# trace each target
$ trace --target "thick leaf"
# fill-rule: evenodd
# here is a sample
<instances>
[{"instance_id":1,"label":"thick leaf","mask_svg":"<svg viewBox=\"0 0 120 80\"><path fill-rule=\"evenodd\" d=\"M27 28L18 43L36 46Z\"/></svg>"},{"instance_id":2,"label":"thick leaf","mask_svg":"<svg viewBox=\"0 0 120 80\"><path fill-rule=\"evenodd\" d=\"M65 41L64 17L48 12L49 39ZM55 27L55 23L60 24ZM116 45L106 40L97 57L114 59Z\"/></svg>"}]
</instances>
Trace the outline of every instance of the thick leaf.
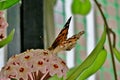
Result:
<instances>
[{"instance_id":1,"label":"thick leaf","mask_svg":"<svg viewBox=\"0 0 120 80\"><path fill-rule=\"evenodd\" d=\"M47 80L64 80L64 78L60 78L56 75L53 76Z\"/></svg>"},{"instance_id":2,"label":"thick leaf","mask_svg":"<svg viewBox=\"0 0 120 80\"><path fill-rule=\"evenodd\" d=\"M113 48L113 51L117 60L120 62L120 52L115 48Z\"/></svg>"},{"instance_id":3,"label":"thick leaf","mask_svg":"<svg viewBox=\"0 0 120 80\"><path fill-rule=\"evenodd\" d=\"M74 71L80 66L76 66L74 67L68 70L70 71L67 72L67 76L71 76L69 75L74 74Z\"/></svg>"},{"instance_id":4,"label":"thick leaf","mask_svg":"<svg viewBox=\"0 0 120 80\"><path fill-rule=\"evenodd\" d=\"M103 51L102 49L96 58L93 64L84 71L82 73L79 77L80 78L76 78L79 80L84 80L97 71L103 64L106 58L107 54L106 50L103 49ZM75 67L70 69L67 74L69 76L71 74L75 74L73 73L76 68L78 68L78 66ZM102 59L101 60L101 58L102 58Z\"/></svg>"},{"instance_id":5,"label":"thick leaf","mask_svg":"<svg viewBox=\"0 0 120 80\"><path fill-rule=\"evenodd\" d=\"M14 34L15 30L14 28L7 37L8 38L6 38L1 41L0 42L0 48L11 42L13 39Z\"/></svg>"},{"instance_id":6,"label":"thick leaf","mask_svg":"<svg viewBox=\"0 0 120 80\"><path fill-rule=\"evenodd\" d=\"M0 2L0 10L3 10L8 8L14 5L20 1L21 0L7 0Z\"/></svg>"},{"instance_id":7,"label":"thick leaf","mask_svg":"<svg viewBox=\"0 0 120 80\"><path fill-rule=\"evenodd\" d=\"M91 8L91 5L90 0L73 0L71 8L72 9L72 13L75 14L86 15L90 12Z\"/></svg>"},{"instance_id":8,"label":"thick leaf","mask_svg":"<svg viewBox=\"0 0 120 80\"><path fill-rule=\"evenodd\" d=\"M96 72L98 72L96 71L100 69L100 68L104 63L106 59L107 55L107 51L103 49L103 51L102 49L96 58L93 64L83 71L77 80L84 80Z\"/></svg>"},{"instance_id":9,"label":"thick leaf","mask_svg":"<svg viewBox=\"0 0 120 80\"><path fill-rule=\"evenodd\" d=\"M106 28L105 26L104 31L100 40L95 48L91 53L85 60L82 64L77 67L71 74L67 76L67 80L73 80L77 79L78 76L86 69L93 64L95 60L98 55L98 54L102 49L106 39Z\"/></svg>"}]
</instances>

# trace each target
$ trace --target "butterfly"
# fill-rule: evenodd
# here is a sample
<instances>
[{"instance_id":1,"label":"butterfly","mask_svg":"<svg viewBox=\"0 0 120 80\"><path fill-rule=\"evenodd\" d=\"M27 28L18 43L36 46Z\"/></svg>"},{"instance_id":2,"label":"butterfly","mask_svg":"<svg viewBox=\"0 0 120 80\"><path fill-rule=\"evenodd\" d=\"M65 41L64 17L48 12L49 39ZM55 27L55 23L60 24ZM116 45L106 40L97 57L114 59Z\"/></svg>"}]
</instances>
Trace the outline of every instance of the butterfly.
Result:
<instances>
[{"instance_id":1,"label":"butterfly","mask_svg":"<svg viewBox=\"0 0 120 80\"><path fill-rule=\"evenodd\" d=\"M0 80L4 78L14 78L18 80L45 80L52 76L56 74L59 77L66 77L66 74L68 70L68 68L65 62L66 61L64 61L56 55L58 52L66 50L70 50L75 46L76 42L84 32L84 31L79 32L79 33L72 36L73 37L67 38L67 37L69 26L71 19L71 17L70 17L64 26L64 27L58 35L58 36L53 43L48 49L31 49L19 54L17 54L11 57L6 64L2 69L0 72Z\"/></svg>"}]
</instances>

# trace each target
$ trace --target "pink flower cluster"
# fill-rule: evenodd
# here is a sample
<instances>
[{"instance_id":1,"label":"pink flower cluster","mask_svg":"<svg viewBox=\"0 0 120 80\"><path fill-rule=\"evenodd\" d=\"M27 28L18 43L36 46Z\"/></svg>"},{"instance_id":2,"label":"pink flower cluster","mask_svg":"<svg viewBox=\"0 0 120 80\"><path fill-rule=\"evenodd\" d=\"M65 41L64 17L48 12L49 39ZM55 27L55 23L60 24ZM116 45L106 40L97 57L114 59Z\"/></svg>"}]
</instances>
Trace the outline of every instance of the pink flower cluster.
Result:
<instances>
[{"instance_id":1,"label":"pink flower cluster","mask_svg":"<svg viewBox=\"0 0 120 80\"><path fill-rule=\"evenodd\" d=\"M45 80L46 76L47 78L56 74L57 76L62 77L62 76L65 77L66 75L67 70L68 72L68 68L63 60L55 55L56 54L52 54L52 52L48 50L38 49L34 50L32 49L18 55L16 55L12 57L9 59L7 64L3 67L0 73L0 78L4 77L9 78L14 78L18 80L39 80ZM38 78L36 79L35 78L34 76L39 77L39 79Z\"/></svg>"},{"instance_id":2,"label":"pink flower cluster","mask_svg":"<svg viewBox=\"0 0 120 80\"><path fill-rule=\"evenodd\" d=\"M0 11L0 41L5 38L6 34L5 36L6 29L8 25L8 24L3 16L4 14L4 12L2 11Z\"/></svg>"}]
</instances>

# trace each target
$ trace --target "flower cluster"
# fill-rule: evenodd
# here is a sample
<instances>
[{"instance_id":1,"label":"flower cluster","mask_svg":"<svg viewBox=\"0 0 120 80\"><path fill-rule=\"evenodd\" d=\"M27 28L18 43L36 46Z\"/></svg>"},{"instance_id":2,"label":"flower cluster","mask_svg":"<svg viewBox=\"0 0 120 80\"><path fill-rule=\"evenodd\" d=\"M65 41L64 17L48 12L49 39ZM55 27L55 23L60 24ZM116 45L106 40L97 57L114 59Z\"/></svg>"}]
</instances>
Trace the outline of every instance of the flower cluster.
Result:
<instances>
[{"instance_id":1,"label":"flower cluster","mask_svg":"<svg viewBox=\"0 0 120 80\"><path fill-rule=\"evenodd\" d=\"M52 54L51 51L47 50L37 49L36 50L30 49L32 50L27 50L27 51L18 55L16 55L10 58L7 63L2 69L0 73L0 77L2 80L3 76L5 78L14 78L18 80L38 80L47 79L51 76L55 75L55 74L59 77L66 76L66 72L68 71L68 68L63 60L55 55L56 54Z\"/></svg>"}]
</instances>

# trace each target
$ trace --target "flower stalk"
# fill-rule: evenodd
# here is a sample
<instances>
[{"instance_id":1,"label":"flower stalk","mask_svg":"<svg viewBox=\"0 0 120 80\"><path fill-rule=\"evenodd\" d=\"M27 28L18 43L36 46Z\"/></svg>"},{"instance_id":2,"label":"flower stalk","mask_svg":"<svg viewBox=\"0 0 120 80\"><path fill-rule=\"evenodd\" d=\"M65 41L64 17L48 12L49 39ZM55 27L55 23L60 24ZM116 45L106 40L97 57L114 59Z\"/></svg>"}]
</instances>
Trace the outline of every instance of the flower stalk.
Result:
<instances>
[{"instance_id":1,"label":"flower stalk","mask_svg":"<svg viewBox=\"0 0 120 80\"><path fill-rule=\"evenodd\" d=\"M117 75L115 61L113 52L111 38L110 37L110 33L109 29L110 29L107 22L102 10L99 4L96 0L94 0L99 10L104 21L104 25L105 24L108 37L108 41L111 55L112 62L113 66L114 76L115 80L117 80Z\"/></svg>"}]
</instances>

